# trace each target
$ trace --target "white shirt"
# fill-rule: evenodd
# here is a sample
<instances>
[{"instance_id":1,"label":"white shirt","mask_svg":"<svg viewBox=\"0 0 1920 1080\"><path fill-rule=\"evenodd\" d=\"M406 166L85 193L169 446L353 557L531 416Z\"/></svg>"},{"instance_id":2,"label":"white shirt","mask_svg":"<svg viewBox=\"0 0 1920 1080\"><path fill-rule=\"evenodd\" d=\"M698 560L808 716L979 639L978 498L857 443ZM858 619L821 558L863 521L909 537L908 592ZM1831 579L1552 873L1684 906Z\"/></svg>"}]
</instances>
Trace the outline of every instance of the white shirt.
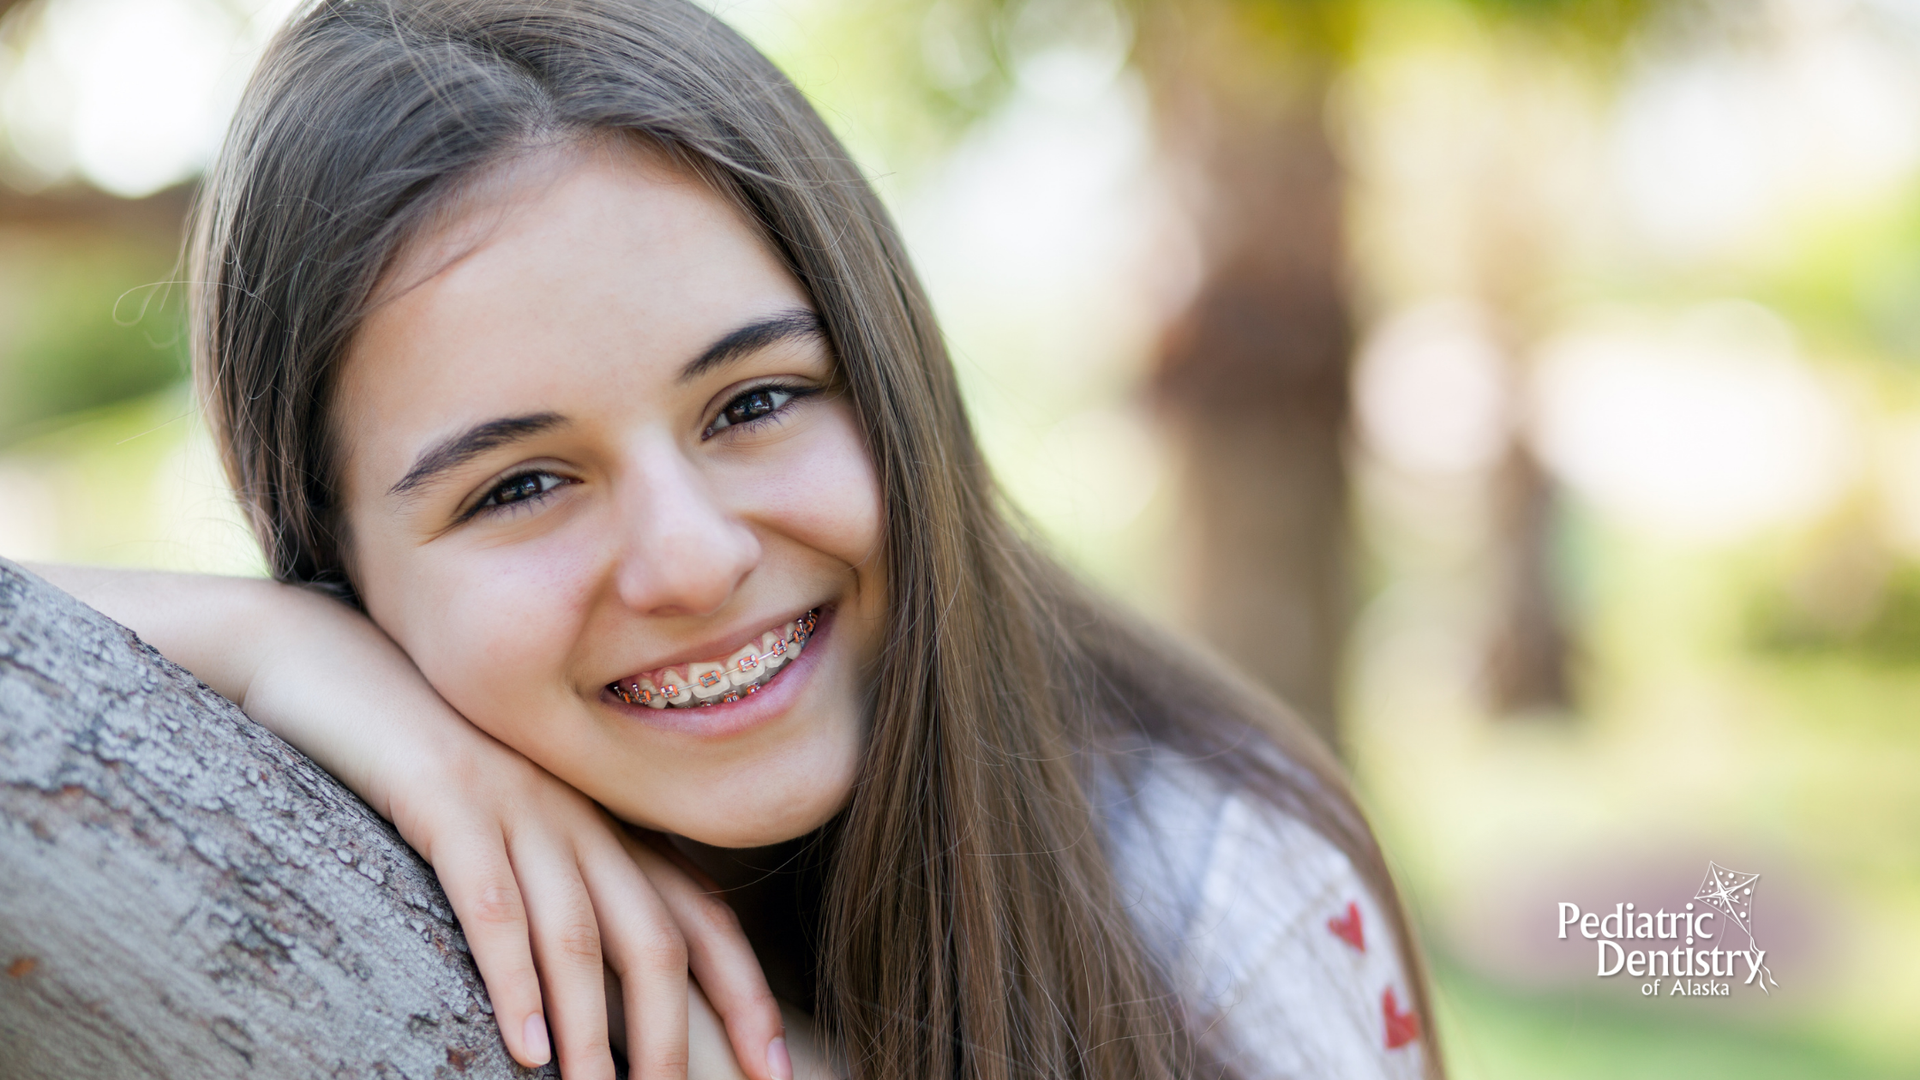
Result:
<instances>
[{"instance_id":1,"label":"white shirt","mask_svg":"<svg viewBox=\"0 0 1920 1080\"><path fill-rule=\"evenodd\" d=\"M1397 949L1376 901L1342 852L1307 826L1265 803L1233 792L1192 762L1158 750L1127 791L1113 784L1103 814L1120 892L1149 948L1168 968L1183 999L1211 1023L1201 1039L1205 1049L1234 1066L1242 1080L1417 1080L1422 1074L1422 1043Z\"/></svg>"}]
</instances>

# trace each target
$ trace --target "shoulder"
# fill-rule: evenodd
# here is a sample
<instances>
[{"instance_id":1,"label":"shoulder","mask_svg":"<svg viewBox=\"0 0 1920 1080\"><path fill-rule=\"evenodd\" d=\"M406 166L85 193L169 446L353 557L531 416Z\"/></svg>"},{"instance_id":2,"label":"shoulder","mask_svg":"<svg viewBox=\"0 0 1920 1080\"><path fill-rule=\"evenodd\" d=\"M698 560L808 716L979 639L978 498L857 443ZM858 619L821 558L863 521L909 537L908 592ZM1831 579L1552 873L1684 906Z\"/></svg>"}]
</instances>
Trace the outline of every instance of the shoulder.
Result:
<instances>
[{"instance_id":1,"label":"shoulder","mask_svg":"<svg viewBox=\"0 0 1920 1080\"><path fill-rule=\"evenodd\" d=\"M1128 782L1109 785L1101 806L1121 895L1148 946L1166 966L1183 998L1207 1028L1207 1049L1229 1060L1243 1080L1277 1080L1290 1077L1415 1078L1423 1071L1407 979L1384 910L1344 853L1307 825L1254 797L1228 788L1195 763L1158 750Z\"/></svg>"}]
</instances>

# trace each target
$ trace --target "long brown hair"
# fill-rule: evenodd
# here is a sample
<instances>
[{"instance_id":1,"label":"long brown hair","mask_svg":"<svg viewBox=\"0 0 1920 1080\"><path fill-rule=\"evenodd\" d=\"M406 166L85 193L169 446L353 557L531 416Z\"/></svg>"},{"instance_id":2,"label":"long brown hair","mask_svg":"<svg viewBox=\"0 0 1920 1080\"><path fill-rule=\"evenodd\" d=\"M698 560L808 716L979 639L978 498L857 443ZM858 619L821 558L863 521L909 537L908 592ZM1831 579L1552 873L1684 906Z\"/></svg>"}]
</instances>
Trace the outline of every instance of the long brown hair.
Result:
<instances>
[{"instance_id":1,"label":"long brown hair","mask_svg":"<svg viewBox=\"0 0 1920 1080\"><path fill-rule=\"evenodd\" d=\"M939 331L890 218L841 146L786 77L714 16L682 0L319 0L279 34L252 80L198 210L193 253L195 362L230 474L278 579L327 587L351 602L327 414L332 377L377 283L404 243L458 185L509 154L564 139L627 131L702 173L757 223L817 306L884 486L891 600L889 640L876 681L871 741L860 781L832 836L822 913L818 1019L857 1080L1178 1078L1213 1072L1196 1034L1204 1020L1179 1001L1121 905L1089 797L1098 775L1127 777L1136 746L1162 745L1306 822L1346 853L1395 921L1417 1008L1425 1013L1424 979L1380 852L1329 754L1274 702L1109 609L1044 554L1005 507L976 445Z\"/></svg>"}]
</instances>

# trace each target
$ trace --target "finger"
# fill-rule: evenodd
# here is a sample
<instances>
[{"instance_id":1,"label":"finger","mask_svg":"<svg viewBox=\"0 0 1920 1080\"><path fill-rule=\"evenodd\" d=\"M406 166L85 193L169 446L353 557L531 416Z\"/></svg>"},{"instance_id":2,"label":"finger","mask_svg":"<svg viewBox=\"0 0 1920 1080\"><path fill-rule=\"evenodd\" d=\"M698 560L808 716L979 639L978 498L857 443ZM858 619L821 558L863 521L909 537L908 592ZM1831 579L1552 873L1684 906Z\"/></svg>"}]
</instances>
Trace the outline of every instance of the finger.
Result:
<instances>
[{"instance_id":1,"label":"finger","mask_svg":"<svg viewBox=\"0 0 1920 1080\"><path fill-rule=\"evenodd\" d=\"M689 966L702 992L721 1018L738 1062L751 1080L792 1080L782 1044L777 1053L772 1044L782 1038L784 1029L777 1002L768 985L764 971L734 912L709 881L696 880L669 858L645 843L623 836L629 854L655 888L685 940Z\"/></svg>"},{"instance_id":2,"label":"finger","mask_svg":"<svg viewBox=\"0 0 1920 1080\"><path fill-rule=\"evenodd\" d=\"M608 1036L601 939L595 911L570 845L558 839L529 832L511 837L509 852L526 907L533 956L547 1009L547 1021L562 1074L569 1080L613 1080L615 1074Z\"/></svg>"},{"instance_id":3,"label":"finger","mask_svg":"<svg viewBox=\"0 0 1920 1080\"><path fill-rule=\"evenodd\" d=\"M432 862L485 984L504 1043L515 1060L528 1067L543 1066L552 1056L542 1005L541 989L531 950L525 907L502 836L483 831L434 844Z\"/></svg>"},{"instance_id":4,"label":"finger","mask_svg":"<svg viewBox=\"0 0 1920 1080\"><path fill-rule=\"evenodd\" d=\"M627 1053L631 1074L638 1080L685 1080L688 1066L688 969L686 944L671 914L646 875L619 846L609 843L582 860L587 886L600 921L608 966L619 976L627 1029Z\"/></svg>"}]
</instances>

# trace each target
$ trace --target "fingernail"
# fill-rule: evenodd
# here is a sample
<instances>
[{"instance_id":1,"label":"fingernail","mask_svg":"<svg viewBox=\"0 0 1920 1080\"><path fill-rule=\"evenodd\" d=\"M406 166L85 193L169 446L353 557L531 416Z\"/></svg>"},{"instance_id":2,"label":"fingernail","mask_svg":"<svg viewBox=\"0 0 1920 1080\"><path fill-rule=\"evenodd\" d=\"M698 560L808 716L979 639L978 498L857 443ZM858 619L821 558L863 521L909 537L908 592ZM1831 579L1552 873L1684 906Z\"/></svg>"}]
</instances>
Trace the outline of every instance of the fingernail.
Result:
<instances>
[{"instance_id":1,"label":"fingernail","mask_svg":"<svg viewBox=\"0 0 1920 1080\"><path fill-rule=\"evenodd\" d=\"M543 1017L536 1013L529 1016L524 1026L524 1040L527 1053L535 1065L545 1064L551 1056L551 1050L548 1033Z\"/></svg>"},{"instance_id":2,"label":"fingernail","mask_svg":"<svg viewBox=\"0 0 1920 1080\"><path fill-rule=\"evenodd\" d=\"M768 1044L767 1056L769 1072L772 1080L792 1080L793 1072L791 1062L784 1037L777 1037Z\"/></svg>"}]
</instances>

